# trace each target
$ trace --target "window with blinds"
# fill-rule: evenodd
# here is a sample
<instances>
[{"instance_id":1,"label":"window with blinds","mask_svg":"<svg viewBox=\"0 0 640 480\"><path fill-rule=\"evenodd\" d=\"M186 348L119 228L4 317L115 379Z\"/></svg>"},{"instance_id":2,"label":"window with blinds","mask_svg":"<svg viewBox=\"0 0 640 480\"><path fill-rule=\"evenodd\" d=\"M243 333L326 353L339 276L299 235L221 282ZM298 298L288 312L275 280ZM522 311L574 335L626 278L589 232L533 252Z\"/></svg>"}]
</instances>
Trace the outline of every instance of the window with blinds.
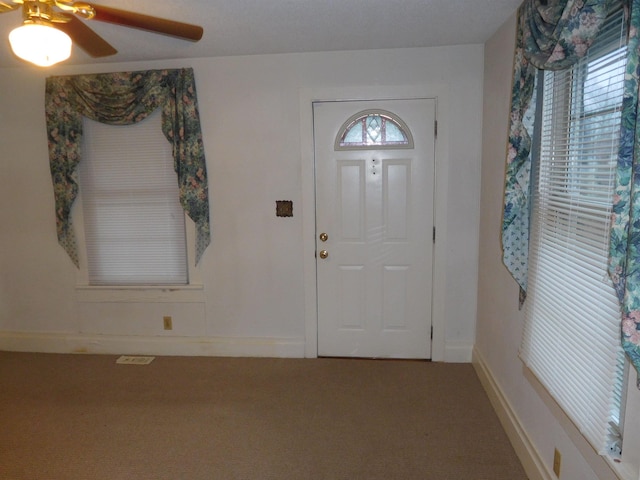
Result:
<instances>
[{"instance_id":1,"label":"window with blinds","mask_svg":"<svg viewBox=\"0 0 640 480\"><path fill-rule=\"evenodd\" d=\"M624 14L620 10L611 14L598 38L584 58L570 70L544 72L541 99L539 92L538 109L541 113L539 159L533 173L534 188L530 248L530 263L526 317L521 355L525 362L594 447L602 454L619 454L620 441L619 432L624 371L624 358L620 345L620 314L617 298L607 272L610 217L618 146L626 51Z\"/></svg>"},{"instance_id":2,"label":"window with blinds","mask_svg":"<svg viewBox=\"0 0 640 480\"><path fill-rule=\"evenodd\" d=\"M133 125L115 126L84 119L83 157L79 167L89 285L173 285L188 284L188 274L184 211L179 202L179 189L173 162L171 147L161 131L160 108L146 119Z\"/></svg>"}]
</instances>

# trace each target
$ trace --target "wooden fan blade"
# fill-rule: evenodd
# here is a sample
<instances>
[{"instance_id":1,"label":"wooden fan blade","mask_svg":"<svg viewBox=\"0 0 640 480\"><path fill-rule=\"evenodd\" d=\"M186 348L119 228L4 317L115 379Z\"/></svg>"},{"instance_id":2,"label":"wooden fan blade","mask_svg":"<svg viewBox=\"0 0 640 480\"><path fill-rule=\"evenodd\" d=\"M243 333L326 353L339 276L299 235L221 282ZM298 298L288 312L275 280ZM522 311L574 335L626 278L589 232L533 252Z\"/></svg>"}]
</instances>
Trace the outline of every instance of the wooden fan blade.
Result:
<instances>
[{"instance_id":1,"label":"wooden fan blade","mask_svg":"<svg viewBox=\"0 0 640 480\"><path fill-rule=\"evenodd\" d=\"M108 56L116 54L117 50L75 16L69 16L70 21L66 23L54 23L55 28L59 29L69 35L75 44L91 56L95 58Z\"/></svg>"},{"instance_id":2,"label":"wooden fan blade","mask_svg":"<svg viewBox=\"0 0 640 480\"><path fill-rule=\"evenodd\" d=\"M92 20L106 22L144 30L194 41L200 40L203 34L202 27L190 24L160 18L93 4L91 4L96 13Z\"/></svg>"}]
</instances>

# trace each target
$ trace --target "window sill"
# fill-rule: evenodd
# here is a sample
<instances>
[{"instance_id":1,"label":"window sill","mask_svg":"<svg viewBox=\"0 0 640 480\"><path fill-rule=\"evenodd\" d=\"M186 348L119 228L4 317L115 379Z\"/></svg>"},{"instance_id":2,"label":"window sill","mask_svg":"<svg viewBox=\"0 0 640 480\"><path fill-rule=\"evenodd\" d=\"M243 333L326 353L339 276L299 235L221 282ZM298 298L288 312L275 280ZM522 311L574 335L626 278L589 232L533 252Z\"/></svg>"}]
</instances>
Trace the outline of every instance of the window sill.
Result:
<instances>
[{"instance_id":1,"label":"window sill","mask_svg":"<svg viewBox=\"0 0 640 480\"><path fill-rule=\"evenodd\" d=\"M623 457L621 462L615 461L611 456L598 454L588 441L557 403L531 370L525 365L523 369L524 376L542 401L549 409L589 466L599 478L617 478L621 480L638 480L638 474L639 470L637 453L637 439L627 434L623 441ZM625 421L625 427L633 430L636 424L634 404L627 398L627 417ZM628 385L634 385L635 378L630 376Z\"/></svg>"},{"instance_id":2,"label":"window sill","mask_svg":"<svg viewBox=\"0 0 640 480\"><path fill-rule=\"evenodd\" d=\"M610 459L606 459L620 480L636 480L638 477L638 470L633 466L628 464L620 463L615 462Z\"/></svg>"},{"instance_id":3,"label":"window sill","mask_svg":"<svg viewBox=\"0 0 640 480\"><path fill-rule=\"evenodd\" d=\"M84 286L80 285L76 287L76 300L80 303L192 303L204 303L204 290L203 285L127 286Z\"/></svg>"}]
</instances>

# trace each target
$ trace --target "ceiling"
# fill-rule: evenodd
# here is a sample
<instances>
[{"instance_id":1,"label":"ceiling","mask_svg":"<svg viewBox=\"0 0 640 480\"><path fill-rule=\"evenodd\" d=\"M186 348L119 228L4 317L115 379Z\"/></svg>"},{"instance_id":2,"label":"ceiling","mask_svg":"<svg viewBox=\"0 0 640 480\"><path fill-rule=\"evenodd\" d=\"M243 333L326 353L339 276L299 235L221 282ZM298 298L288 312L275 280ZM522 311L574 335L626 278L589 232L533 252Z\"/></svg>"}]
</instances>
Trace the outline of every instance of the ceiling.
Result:
<instances>
[{"instance_id":1,"label":"ceiling","mask_svg":"<svg viewBox=\"0 0 640 480\"><path fill-rule=\"evenodd\" d=\"M484 43L517 8L522 0L171 0L99 0L98 4L204 26L203 39L196 43L100 22L87 22L94 30L117 49L119 53L113 56L94 60L75 46L68 64L78 64L262 54L417 47ZM0 15L0 68L26 65L12 55L7 39L9 31L21 24L21 14L19 10Z\"/></svg>"}]
</instances>

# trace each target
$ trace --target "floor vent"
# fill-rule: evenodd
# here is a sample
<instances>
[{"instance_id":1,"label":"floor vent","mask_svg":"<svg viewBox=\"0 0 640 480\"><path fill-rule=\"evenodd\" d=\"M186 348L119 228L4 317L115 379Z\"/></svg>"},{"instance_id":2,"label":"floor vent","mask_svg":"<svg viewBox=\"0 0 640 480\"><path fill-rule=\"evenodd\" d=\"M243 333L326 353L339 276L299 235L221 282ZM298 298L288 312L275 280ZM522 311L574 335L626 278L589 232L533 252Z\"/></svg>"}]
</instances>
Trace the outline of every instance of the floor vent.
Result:
<instances>
[{"instance_id":1,"label":"floor vent","mask_svg":"<svg viewBox=\"0 0 640 480\"><path fill-rule=\"evenodd\" d=\"M151 356L126 356L126 355L118 358L116 361L117 364L138 365L149 365L153 361L155 357Z\"/></svg>"}]
</instances>

